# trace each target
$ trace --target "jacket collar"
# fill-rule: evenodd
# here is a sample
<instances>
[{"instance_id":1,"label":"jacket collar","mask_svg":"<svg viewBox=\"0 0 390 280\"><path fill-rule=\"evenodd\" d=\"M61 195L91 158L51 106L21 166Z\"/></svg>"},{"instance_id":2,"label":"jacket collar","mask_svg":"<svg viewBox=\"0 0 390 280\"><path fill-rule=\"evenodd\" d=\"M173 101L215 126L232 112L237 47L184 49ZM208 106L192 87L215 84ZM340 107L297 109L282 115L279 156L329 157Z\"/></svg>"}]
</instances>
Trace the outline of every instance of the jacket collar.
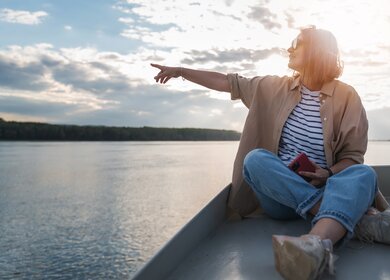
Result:
<instances>
[{"instance_id":1,"label":"jacket collar","mask_svg":"<svg viewBox=\"0 0 390 280\"><path fill-rule=\"evenodd\" d=\"M332 80L332 81L325 83L322 87L320 91L322 93L328 96L332 96L337 83L337 80ZM295 89L300 87L300 78L298 74L297 76L293 77L293 79L290 88L291 91Z\"/></svg>"},{"instance_id":2,"label":"jacket collar","mask_svg":"<svg viewBox=\"0 0 390 280\"><path fill-rule=\"evenodd\" d=\"M290 88L290 91L292 91L298 87L300 86L300 79L299 75L296 76L291 78L293 78Z\"/></svg>"},{"instance_id":3,"label":"jacket collar","mask_svg":"<svg viewBox=\"0 0 390 280\"><path fill-rule=\"evenodd\" d=\"M329 82L328 82L323 85L321 89L321 93L326 94L324 95L332 96L337 84L337 80L333 80Z\"/></svg>"}]
</instances>

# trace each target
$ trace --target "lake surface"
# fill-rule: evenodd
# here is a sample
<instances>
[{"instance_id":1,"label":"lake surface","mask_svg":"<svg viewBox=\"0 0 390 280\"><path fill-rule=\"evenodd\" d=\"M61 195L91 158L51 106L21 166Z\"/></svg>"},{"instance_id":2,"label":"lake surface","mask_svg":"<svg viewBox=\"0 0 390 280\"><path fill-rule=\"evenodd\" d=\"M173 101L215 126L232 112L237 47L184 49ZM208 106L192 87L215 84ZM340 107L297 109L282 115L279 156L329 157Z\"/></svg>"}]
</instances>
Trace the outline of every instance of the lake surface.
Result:
<instances>
[{"instance_id":1,"label":"lake surface","mask_svg":"<svg viewBox=\"0 0 390 280\"><path fill-rule=\"evenodd\" d=\"M0 279L109 279L128 279L170 238L231 180L232 164L239 143L235 142L0 142ZM390 164L390 142L370 142L366 158L367 164Z\"/></svg>"}]
</instances>

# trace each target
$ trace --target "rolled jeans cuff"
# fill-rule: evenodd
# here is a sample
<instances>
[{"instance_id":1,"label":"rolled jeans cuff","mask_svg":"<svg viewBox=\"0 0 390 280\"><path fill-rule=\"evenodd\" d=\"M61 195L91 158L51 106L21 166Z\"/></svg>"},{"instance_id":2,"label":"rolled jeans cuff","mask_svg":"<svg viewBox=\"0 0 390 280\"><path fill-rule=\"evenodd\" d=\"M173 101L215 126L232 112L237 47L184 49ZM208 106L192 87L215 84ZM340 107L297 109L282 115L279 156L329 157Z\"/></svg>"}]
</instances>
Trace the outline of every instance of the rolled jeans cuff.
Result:
<instances>
[{"instance_id":1,"label":"rolled jeans cuff","mask_svg":"<svg viewBox=\"0 0 390 280\"><path fill-rule=\"evenodd\" d=\"M350 218L343 213L339 211L331 210L325 210L317 213L317 214L312 221L312 226L314 226L317 221L323 218L330 218L337 221L347 230L347 234L343 239L346 241L350 240L354 235L354 226Z\"/></svg>"},{"instance_id":2,"label":"rolled jeans cuff","mask_svg":"<svg viewBox=\"0 0 390 280\"><path fill-rule=\"evenodd\" d=\"M299 204L296 210L296 213L306 220L307 217L307 213L317 202L321 200L322 197L324 192L324 188L321 188L316 191L310 196L305 200Z\"/></svg>"}]
</instances>

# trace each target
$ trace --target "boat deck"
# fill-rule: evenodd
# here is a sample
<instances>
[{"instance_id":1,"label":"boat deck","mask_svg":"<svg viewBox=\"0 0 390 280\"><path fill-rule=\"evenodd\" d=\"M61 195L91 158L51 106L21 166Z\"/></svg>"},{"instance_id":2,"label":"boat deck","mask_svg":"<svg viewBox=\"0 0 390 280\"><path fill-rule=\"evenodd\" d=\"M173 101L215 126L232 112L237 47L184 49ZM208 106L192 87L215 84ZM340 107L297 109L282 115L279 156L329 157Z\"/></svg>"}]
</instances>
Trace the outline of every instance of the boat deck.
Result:
<instances>
[{"instance_id":1,"label":"boat deck","mask_svg":"<svg viewBox=\"0 0 390 280\"><path fill-rule=\"evenodd\" d=\"M275 269L274 264L271 236L275 234L291 235L295 236L307 233L310 228L309 223L302 220L290 221L277 221L264 217L227 222L220 226L215 233L207 238L187 257L180 264L167 279L282 279ZM347 246L335 250L335 254L339 256L336 262L336 278L326 275L321 279L390 279L390 246L375 244L363 244L358 241L351 241Z\"/></svg>"},{"instance_id":2,"label":"boat deck","mask_svg":"<svg viewBox=\"0 0 390 280\"><path fill-rule=\"evenodd\" d=\"M297 236L307 233L310 229L310 221L299 220L289 221L281 221L273 220L263 215L258 217L239 220L226 220L226 203L230 186L228 186L219 194L188 223L132 278L136 280L143 279L183 279L187 280L196 279L265 279L269 280L276 279L282 279L275 269L271 238L273 234ZM336 262L336 276L324 275L323 279L351 279L355 280L364 279L390 279L390 246L379 244L365 244L353 239L347 246L337 249L333 252L339 257ZM390 198L390 166L373 166L378 175L378 185L385 196Z\"/></svg>"}]
</instances>

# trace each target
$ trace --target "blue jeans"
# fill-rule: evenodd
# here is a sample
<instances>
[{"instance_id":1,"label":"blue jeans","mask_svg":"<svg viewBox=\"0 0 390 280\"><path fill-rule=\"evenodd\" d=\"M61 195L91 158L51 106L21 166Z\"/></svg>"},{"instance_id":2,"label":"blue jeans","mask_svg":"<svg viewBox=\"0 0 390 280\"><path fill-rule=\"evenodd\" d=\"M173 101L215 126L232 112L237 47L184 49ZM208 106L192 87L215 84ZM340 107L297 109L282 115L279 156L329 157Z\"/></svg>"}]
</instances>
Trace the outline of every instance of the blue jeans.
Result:
<instances>
[{"instance_id":1,"label":"blue jeans","mask_svg":"<svg viewBox=\"0 0 390 280\"><path fill-rule=\"evenodd\" d=\"M371 167L362 164L358 164L351 166L336 174L328 179L325 186L317 188L307 182L301 177L292 171L274 154L264 149L256 149L247 154L244 160L244 166L243 171L245 180L252 188L260 202L261 205L266 214L275 219L292 219L301 217L306 219L308 213L313 206L322 199L319 210L312 220L312 225L322 218L331 218L337 221L344 226L347 231L346 240L352 238L354 227L362 216L372 204L377 190L377 179L375 171Z\"/></svg>"}]
</instances>

